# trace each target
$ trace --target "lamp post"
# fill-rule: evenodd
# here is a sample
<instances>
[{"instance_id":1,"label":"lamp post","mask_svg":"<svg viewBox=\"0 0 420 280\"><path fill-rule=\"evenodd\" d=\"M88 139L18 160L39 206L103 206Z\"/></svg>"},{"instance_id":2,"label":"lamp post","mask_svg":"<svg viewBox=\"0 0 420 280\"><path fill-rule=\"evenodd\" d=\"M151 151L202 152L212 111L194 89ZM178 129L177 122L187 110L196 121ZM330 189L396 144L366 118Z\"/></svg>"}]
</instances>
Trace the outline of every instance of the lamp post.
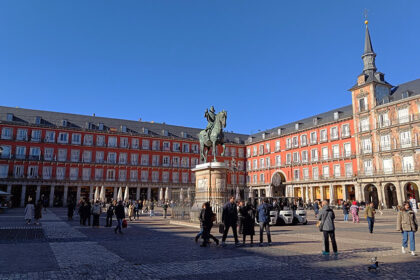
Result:
<instances>
[{"instance_id":1,"label":"lamp post","mask_svg":"<svg viewBox=\"0 0 420 280\"><path fill-rule=\"evenodd\" d=\"M234 158L232 158L230 165L230 169L232 173L235 177L235 184L232 184L235 192L238 192L237 191L238 186L237 183L237 175L236 177L237 171L237 166L236 162ZM235 200L238 195L237 193L236 193L235 196Z\"/></svg>"}]
</instances>

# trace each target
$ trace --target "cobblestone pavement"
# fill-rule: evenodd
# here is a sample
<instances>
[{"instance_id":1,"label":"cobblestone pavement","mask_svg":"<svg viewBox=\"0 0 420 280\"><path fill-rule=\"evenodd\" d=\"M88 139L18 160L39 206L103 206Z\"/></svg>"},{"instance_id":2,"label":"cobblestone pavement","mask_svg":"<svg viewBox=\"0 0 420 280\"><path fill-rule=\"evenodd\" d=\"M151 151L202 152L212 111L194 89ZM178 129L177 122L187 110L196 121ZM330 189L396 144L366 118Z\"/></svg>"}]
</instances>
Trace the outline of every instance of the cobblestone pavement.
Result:
<instances>
[{"instance_id":1,"label":"cobblestone pavement","mask_svg":"<svg viewBox=\"0 0 420 280\"><path fill-rule=\"evenodd\" d=\"M314 225L314 219L307 225L272 227L273 246L256 246L234 247L232 237L228 237L228 246L224 248L212 244L207 248L201 248L192 240L199 229L187 226L170 224L160 216L154 217L141 216L140 220L130 222L123 234L115 234L112 228L79 226L77 215L74 221L67 221L66 209L49 209L44 215L40 226L28 225L24 224L22 209L12 209L0 216L0 279L233 279L253 279L257 278L272 279L292 278L307 279L346 279L351 277L381 279L420 279L419 268L420 258L401 254L401 234L395 230L395 213L389 212L377 217L374 234L369 234L365 220L358 224L342 221L342 215L337 211L336 233L339 250L339 256L321 257L321 235ZM376 272L368 272L369 259L375 256L380 260L380 269ZM212 234L220 238L215 227ZM101 225L105 224L105 217L101 217Z\"/></svg>"}]
</instances>

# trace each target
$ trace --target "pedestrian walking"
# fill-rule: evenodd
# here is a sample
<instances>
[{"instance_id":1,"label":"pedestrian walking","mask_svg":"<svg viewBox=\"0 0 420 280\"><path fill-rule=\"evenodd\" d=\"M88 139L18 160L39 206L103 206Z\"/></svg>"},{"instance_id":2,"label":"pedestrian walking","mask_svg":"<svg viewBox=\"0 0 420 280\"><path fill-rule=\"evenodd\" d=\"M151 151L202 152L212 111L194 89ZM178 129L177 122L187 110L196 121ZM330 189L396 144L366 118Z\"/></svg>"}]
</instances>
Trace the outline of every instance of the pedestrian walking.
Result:
<instances>
[{"instance_id":1,"label":"pedestrian walking","mask_svg":"<svg viewBox=\"0 0 420 280\"><path fill-rule=\"evenodd\" d=\"M73 220L73 217L75 208L75 204L72 200L68 203L67 207L67 211L68 221Z\"/></svg>"},{"instance_id":2,"label":"pedestrian walking","mask_svg":"<svg viewBox=\"0 0 420 280\"><path fill-rule=\"evenodd\" d=\"M45 213L47 210L47 208L49 203L49 199L43 194L41 197L42 205Z\"/></svg>"},{"instance_id":3,"label":"pedestrian walking","mask_svg":"<svg viewBox=\"0 0 420 280\"><path fill-rule=\"evenodd\" d=\"M330 252L329 247L329 239L331 239L334 254L337 255L338 251L335 236L335 227L334 223L335 215L333 210L329 207L328 203L325 199L322 203L322 208L319 214L318 220L320 221L319 226L320 231L323 232L323 241L324 241L322 254L325 255L329 255Z\"/></svg>"},{"instance_id":4,"label":"pedestrian walking","mask_svg":"<svg viewBox=\"0 0 420 280\"><path fill-rule=\"evenodd\" d=\"M150 206L150 217L154 216L155 214L154 213L154 209L155 205L154 201L151 201Z\"/></svg>"},{"instance_id":5,"label":"pedestrian walking","mask_svg":"<svg viewBox=\"0 0 420 280\"><path fill-rule=\"evenodd\" d=\"M118 230L120 234L124 233L122 231L122 223L124 218L125 220L125 214L124 207L121 200L120 202L119 200L118 204L115 209L115 213L117 220L117 225L114 231L115 231L116 234Z\"/></svg>"},{"instance_id":6,"label":"pedestrian walking","mask_svg":"<svg viewBox=\"0 0 420 280\"><path fill-rule=\"evenodd\" d=\"M315 213L315 218L317 218L319 211L319 204L317 200L316 200L313 205L314 215Z\"/></svg>"},{"instance_id":7,"label":"pedestrian walking","mask_svg":"<svg viewBox=\"0 0 420 280\"><path fill-rule=\"evenodd\" d=\"M27 224L30 224L34 216L34 204L32 202L32 198L30 197L28 197L28 202L26 206L24 211L25 215L25 220Z\"/></svg>"},{"instance_id":8,"label":"pedestrian walking","mask_svg":"<svg viewBox=\"0 0 420 280\"><path fill-rule=\"evenodd\" d=\"M131 221L134 216L134 206L131 202L128 207L128 213L129 221Z\"/></svg>"},{"instance_id":9,"label":"pedestrian walking","mask_svg":"<svg viewBox=\"0 0 420 280\"><path fill-rule=\"evenodd\" d=\"M242 236L243 234L243 245L245 245L247 236L250 236L250 245L253 246L253 238L255 234L255 209L252 205L251 202L247 202L246 206L245 207L246 211L243 212L244 216L243 223Z\"/></svg>"},{"instance_id":10,"label":"pedestrian walking","mask_svg":"<svg viewBox=\"0 0 420 280\"><path fill-rule=\"evenodd\" d=\"M107 210L106 223L106 227L112 227L112 219L114 214L115 206L115 202L112 202L114 203L110 204Z\"/></svg>"},{"instance_id":11,"label":"pedestrian walking","mask_svg":"<svg viewBox=\"0 0 420 280\"><path fill-rule=\"evenodd\" d=\"M260 241L259 245L262 246L263 244L263 238L264 228L265 230L267 235L268 243L269 247L271 245L271 241L270 224L269 225L270 220L270 216L271 206L268 202L268 198L264 198L263 202L258 208L257 213L258 221L260 229Z\"/></svg>"},{"instance_id":12,"label":"pedestrian walking","mask_svg":"<svg viewBox=\"0 0 420 280\"><path fill-rule=\"evenodd\" d=\"M343 207L344 221L348 222L346 221L348 221L349 209L350 209L349 205L345 200L343 203Z\"/></svg>"},{"instance_id":13,"label":"pedestrian walking","mask_svg":"<svg viewBox=\"0 0 420 280\"><path fill-rule=\"evenodd\" d=\"M219 240L216 238L211 234L211 230L213 226L213 222L214 222L216 217L212 210L212 209L209 202L204 203L199 218L202 229L202 233L203 243L199 246L204 247L206 247L209 243L209 238L213 239L217 246L219 244Z\"/></svg>"},{"instance_id":14,"label":"pedestrian walking","mask_svg":"<svg viewBox=\"0 0 420 280\"><path fill-rule=\"evenodd\" d=\"M353 201L352 206L350 208L350 212L352 215L353 223L359 223L359 206L358 206L356 201Z\"/></svg>"},{"instance_id":15,"label":"pedestrian walking","mask_svg":"<svg viewBox=\"0 0 420 280\"><path fill-rule=\"evenodd\" d=\"M164 214L164 219L168 218L167 217L167 211L168 207L169 207L167 202L164 202L163 206L162 206Z\"/></svg>"},{"instance_id":16,"label":"pedestrian walking","mask_svg":"<svg viewBox=\"0 0 420 280\"><path fill-rule=\"evenodd\" d=\"M35 225L39 225L39 221L42 217L42 200L39 200L36 204L34 208L34 218L35 222L34 223Z\"/></svg>"},{"instance_id":17,"label":"pedestrian walking","mask_svg":"<svg viewBox=\"0 0 420 280\"><path fill-rule=\"evenodd\" d=\"M410 240L410 251L411 255L416 256L415 251L415 233L418 229L418 225L415 212L412 210L409 202L405 202L402 211L399 211L397 215L397 225L396 229L402 232L402 253L406 253L406 249L408 246L408 237Z\"/></svg>"},{"instance_id":18,"label":"pedestrian walking","mask_svg":"<svg viewBox=\"0 0 420 280\"><path fill-rule=\"evenodd\" d=\"M92 212L93 218L92 227L99 227L99 220L101 212L101 206L99 202L100 201L96 201L92 207Z\"/></svg>"},{"instance_id":19,"label":"pedestrian walking","mask_svg":"<svg viewBox=\"0 0 420 280\"><path fill-rule=\"evenodd\" d=\"M138 201L134 201L134 218L136 221L139 216L139 205Z\"/></svg>"},{"instance_id":20,"label":"pedestrian walking","mask_svg":"<svg viewBox=\"0 0 420 280\"><path fill-rule=\"evenodd\" d=\"M143 212L143 200L140 200L139 205L139 217L142 212L143 214L142 210Z\"/></svg>"},{"instance_id":21,"label":"pedestrian walking","mask_svg":"<svg viewBox=\"0 0 420 280\"><path fill-rule=\"evenodd\" d=\"M365 210L365 216L368 222L368 225L369 231L372 235L373 231L375 219L375 216L376 212L374 207L374 203L372 202L368 204Z\"/></svg>"},{"instance_id":22,"label":"pedestrian walking","mask_svg":"<svg viewBox=\"0 0 420 280\"><path fill-rule=\"evenodd\" d=\"M240 201L238 209L238 218L239 234L242 234L243 230L243 224L247 209L244 203L244 201Z\"/></svg>"},{"instance_id":23,"label":"pedestrian walking","mask_svg":"<svg viewBox=\"0 0 420 280\"><path fill-rule=\"evenodd\" d=\"M235 243L238 247L239 243L237 233L237 223L238 217L237 208L234 197L231 197L229 202L226 203L223 208L222 215L222 221L224 225L224 228L222 240L222 246L226 246L225 242L226 240L229 229L231 227L233 232Z\"/></svg>"},{"instance_id":24,"label":"pedestrian walking","mask_svg":"<svg viewBox=\"0 0 420 280\"><path fill-rule=\"evenodd\" d=\"M92 206L90 201L88 201L84 208L84 220L83 225L86 225L86 220L88 224L89 227L91 224L91 213L92 215L91 210Z\"/></svg>"},{"instance_id":25,"label":"pedestrian walking","mask_svg":"<svg viewBox=\"0 0 420 280\"><path fill-rule=\"evenodd\" d=\"M79 206L78 212L79 216L79 221L80 225L85 225L85 202L83 201L82 200Z\"/></svg>"}]
</instances>

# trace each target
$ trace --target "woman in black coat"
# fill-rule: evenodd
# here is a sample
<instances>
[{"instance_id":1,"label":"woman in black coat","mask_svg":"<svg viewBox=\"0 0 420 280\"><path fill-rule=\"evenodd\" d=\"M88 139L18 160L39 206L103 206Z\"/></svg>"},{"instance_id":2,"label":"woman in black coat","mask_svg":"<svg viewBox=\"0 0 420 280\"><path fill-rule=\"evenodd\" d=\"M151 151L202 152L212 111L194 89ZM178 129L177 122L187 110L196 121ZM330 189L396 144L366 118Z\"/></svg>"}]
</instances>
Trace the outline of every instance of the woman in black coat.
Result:
<instances>
[{"instance_id":1,"label":"woman in black coat","mask_svg":"<svg viewBox=\"0 0 420 280\"><path fill-rule=\"evenodd\" d=\"M214 240L217 245L219 244L219 240L216 238L210 233L213 226L213 223L215 215L213 212L209 202L206 202L203 209L201 210L200 215L200 221L202 225L203 231L203 236L202 234L203 242L200 246L202 247L206 247L208 245L209 241L210 238Z\"/></svg>"},{"instance_id":2,"label":"woman in black coat","mask_svg":"<svg viewBox=\"0 0 420 280\"><path fill-rule=\"evenodd\" d=\"M244 217L243 224L243 232L242 230L243 238L243 244L245 245L246 240L246 236L249 235L251 239L251 247L253 244L253 237L255 234L255 212L256 212L254 208L250 202L248 202L243 212Z\"/></svg>"}]
</instances>

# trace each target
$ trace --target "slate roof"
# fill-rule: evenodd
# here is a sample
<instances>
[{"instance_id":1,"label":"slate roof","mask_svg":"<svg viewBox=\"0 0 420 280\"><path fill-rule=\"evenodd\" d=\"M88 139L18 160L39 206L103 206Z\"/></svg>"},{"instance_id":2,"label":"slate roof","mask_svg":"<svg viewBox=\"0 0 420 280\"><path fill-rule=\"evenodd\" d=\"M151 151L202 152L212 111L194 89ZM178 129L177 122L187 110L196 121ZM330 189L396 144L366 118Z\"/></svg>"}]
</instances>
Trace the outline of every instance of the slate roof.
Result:
<instances>
[{"instance_id":1,"label":"slate roof","mask_svg":"<svg viewBox=\"0 0 420 280\"><path fill-rule=\"evenodd\" d=\"M265 139L276 137L279 137L278 130L281 129L281 135L285 135L312 128L314 127L352 117L353 113L352 109L352 105L342 107L323 113L280 126L251 135L252 139L252 142L256 142L262 140L262 134L265 133ZM339 116L338 120L334 120L334 112L339 112ZM299 122L299 129L297 130L295 129L295 125ZM314 124L314 118L317 118L317 124ZM246 142L249 143L249 141Z\"/></svg>"},{"instance_id":2,"label":"slate roof","mask_svg":"<svg viewBox=\"0 0 420 280\"><path fill-rule=\"evenodd\" d=\"M390 98L389 102L392 102L400 100L404 98L405 98L420 94L420 79L416 79L416 80L401 84L395 87L391 90Z\"/></svg>"},{"instance_id":3,"label":"slate roof","mask_svg":"<svg viewBox=\"0 0 420 280\"><path fill-rule=\"evenodd\" d=\"M63 120L67 121L66 128L81 129L88 129L90 123L92 130L98 131L100 122L104 125L104 131L110 131L121 132L124 125L127 129L127 133L163 137L163 131L166 130L168 137L188 139L191 140L198 140L198 133L202 130L197 128L186 127L166 124L119 119L103 117L83 115L28 109L0 106L0 121L7 122L7 114L13 114L13 122L29 125L36 125L35 117L40 117L41 121L40 126L63 127ZM248 135L234 133L224 132L226 142L241 144L247 139Z\"/></svg>"}]
</instances>

